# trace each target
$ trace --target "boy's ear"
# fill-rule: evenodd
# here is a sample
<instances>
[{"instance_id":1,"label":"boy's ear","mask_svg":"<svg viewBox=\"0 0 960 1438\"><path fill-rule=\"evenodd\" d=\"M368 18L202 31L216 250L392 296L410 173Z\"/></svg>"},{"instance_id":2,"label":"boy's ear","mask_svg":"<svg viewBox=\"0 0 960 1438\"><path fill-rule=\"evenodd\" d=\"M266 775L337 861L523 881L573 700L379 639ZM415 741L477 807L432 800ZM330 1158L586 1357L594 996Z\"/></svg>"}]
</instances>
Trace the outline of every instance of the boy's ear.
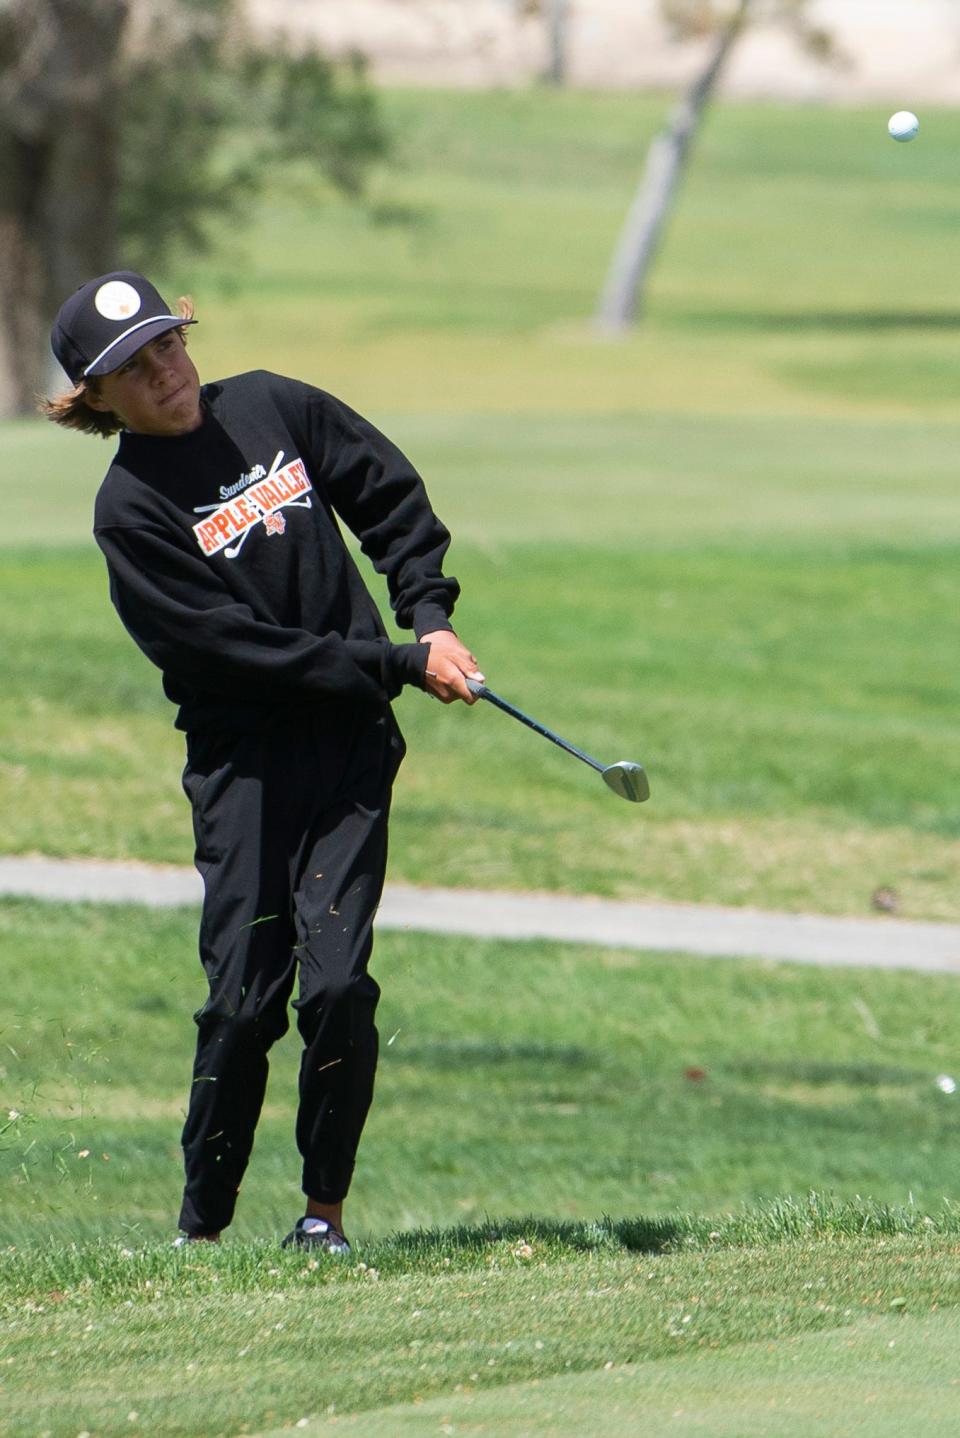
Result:
<instances>
[{"instance_id":1,"label":"boy's ear","mask_svg":"<svg viewBox=\"0 0 960 1438\"><path fill-rule=\"evenodd\" d=\"M110 407L104 400L97 387L88 383L85 387L83 399L84 403L90 408L103 413L111 413Z\"/></svg>"}]
</instances>

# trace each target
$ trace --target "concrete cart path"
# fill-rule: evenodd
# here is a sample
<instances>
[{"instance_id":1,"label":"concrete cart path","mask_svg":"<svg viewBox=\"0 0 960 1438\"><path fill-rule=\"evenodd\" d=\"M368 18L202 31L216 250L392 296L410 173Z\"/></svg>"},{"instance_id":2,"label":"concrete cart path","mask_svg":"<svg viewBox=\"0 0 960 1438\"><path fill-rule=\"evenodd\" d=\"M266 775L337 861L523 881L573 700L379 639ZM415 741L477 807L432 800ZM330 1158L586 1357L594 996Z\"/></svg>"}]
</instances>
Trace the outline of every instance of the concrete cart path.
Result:
<instances>
[{"instance_id":1,"label":"concrete cart path","mask_svg":"<svg viewBox=\"0 0 960 1438\"><path fill-rule=\"evenodd\" d=\"M906 921L893 918L837 918L691 905L615 901L559 895L420 888L388 884L377 920L379 929L426 931L505 939L542 938L640 950L672 951L721 957L759 957L817 964L909 969L960 974L960 924ZM30 896L54 900L130 903L161 907L200 904L201 882L193 869L129 863L20 857L0 859L0 894Z\"/></svg>"}]
</instances>

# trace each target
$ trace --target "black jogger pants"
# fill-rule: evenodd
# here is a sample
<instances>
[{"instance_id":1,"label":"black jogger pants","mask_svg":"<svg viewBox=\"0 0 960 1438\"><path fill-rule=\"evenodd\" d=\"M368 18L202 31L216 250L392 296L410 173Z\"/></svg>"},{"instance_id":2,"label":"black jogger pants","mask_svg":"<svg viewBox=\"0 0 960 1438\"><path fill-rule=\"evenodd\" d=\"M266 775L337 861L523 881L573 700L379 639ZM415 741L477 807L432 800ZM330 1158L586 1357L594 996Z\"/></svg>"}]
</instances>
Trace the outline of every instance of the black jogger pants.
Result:
<instances>
[{"instance_id":1,"label":"black jogger pants","mask_svg":"<svg viewBox=\"0 0 960 1438\"><path fill-rule=\"evenodd\" d=\"M380 989L367 971L375 912L383 889L390 791L405 748L391 712L360 717L351 725L302 715L276 722L267 732L247 735L189 734L183 784L193 809L197 867L205 884L199 950L209 983L209 998L195 1016L198 1032L195 1066L183 1141L186 1180L179 1227L188 1234L217 1232L229 1224L250 1154L267 1081L269 1047L288 1030L288 1006L295 979L300 980L294 1006L303 1043L296 1136L303 1163L303 1193L329 1204L345 1197L373 1091L378 1045L374 1016Z\"/></svg>"}]
</instances>

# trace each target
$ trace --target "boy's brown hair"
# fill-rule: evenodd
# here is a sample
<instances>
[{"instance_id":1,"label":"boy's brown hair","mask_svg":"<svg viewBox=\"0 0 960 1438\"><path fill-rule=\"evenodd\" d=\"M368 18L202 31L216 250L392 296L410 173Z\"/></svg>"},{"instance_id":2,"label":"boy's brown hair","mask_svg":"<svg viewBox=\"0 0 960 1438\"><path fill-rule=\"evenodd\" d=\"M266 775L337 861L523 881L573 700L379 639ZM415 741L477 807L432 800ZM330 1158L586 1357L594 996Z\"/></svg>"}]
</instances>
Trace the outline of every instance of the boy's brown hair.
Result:
<instances>
[{"instance_id":1,"label":"boy's brown hair","mask_svg":"<svg viewBox=\"0 0 960 1438\"><path fill-rule=\"evenodd\" d=\"M85 403L88 392L99 393L99 381L98 377L90 377L64 394L51 399L46 398L39 400L38 407L41 414L63 427L108 438L123 429L122 422L112 412L98 410ZM194 303L190 297L180 297L174 311L185 320L192 320L194 316ZM186 346L187 340L186 326L176 330Z\"/></svg>"}]
</instances>

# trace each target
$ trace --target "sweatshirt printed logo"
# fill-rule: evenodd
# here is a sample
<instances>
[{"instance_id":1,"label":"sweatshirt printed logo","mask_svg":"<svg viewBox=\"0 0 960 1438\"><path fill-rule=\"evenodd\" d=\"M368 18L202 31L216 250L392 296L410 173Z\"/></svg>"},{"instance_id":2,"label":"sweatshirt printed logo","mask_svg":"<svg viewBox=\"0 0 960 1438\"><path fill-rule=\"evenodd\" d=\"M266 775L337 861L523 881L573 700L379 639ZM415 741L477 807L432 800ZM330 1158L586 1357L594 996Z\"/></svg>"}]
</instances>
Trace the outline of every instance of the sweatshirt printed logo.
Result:
<instances>
[{"instance_id":1,"label":"sweatshirt printed logo","mask_svg":"<svg viewBox=\"0 0 960 1438\"><path fill-rule=\"evenodd\" d=\"M280 468L284 455L282 451L276 455L270 470L262 480L249 486L234 498L220 505L198 507L194 512L207 514L193 529L202 552L208 557L223 551L227 559L236 558L254 527L262 523L266 536L283 535L287 523L280 511L287 506L311 507L310 493L312 487L303 462L298 458Z\"/></svg>"}]
</instances>

